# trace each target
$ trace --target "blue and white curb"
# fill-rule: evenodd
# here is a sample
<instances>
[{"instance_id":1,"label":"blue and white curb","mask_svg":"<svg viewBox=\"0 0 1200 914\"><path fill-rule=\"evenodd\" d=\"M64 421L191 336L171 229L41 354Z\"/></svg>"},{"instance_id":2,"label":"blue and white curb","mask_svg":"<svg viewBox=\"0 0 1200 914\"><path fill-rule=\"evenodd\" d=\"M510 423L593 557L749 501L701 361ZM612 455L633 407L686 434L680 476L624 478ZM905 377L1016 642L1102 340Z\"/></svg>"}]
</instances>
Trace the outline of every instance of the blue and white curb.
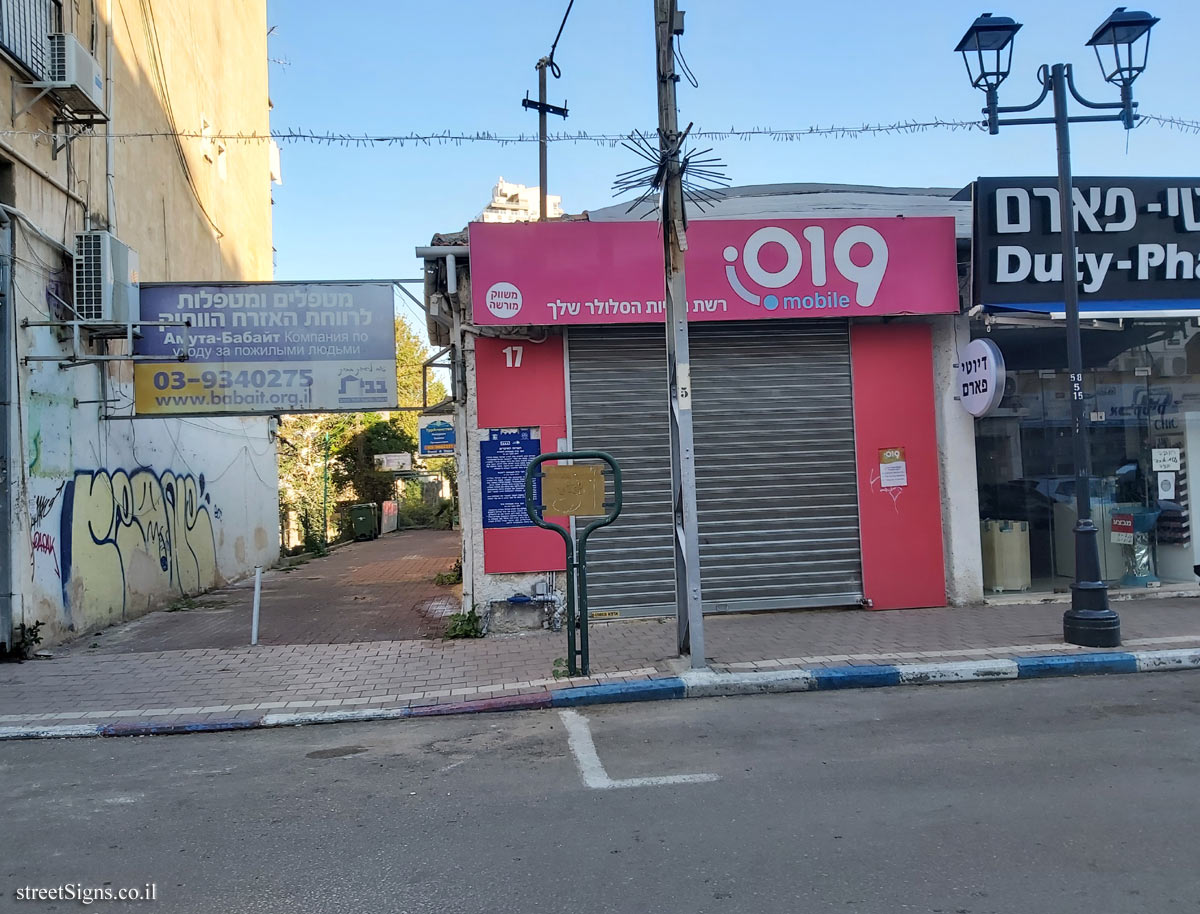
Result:
<instances>
[{"instance_id":1,"label":"blue and white curb","mask_svg":"<svg viewBox=\"0 0 1200 914\"><path fill-rule=\"evenodd\" d=\"M897 686L1016 680L1121 673L1158 672L1200 669L1200 647L1156 651L1100 652L964 661L735 672L689 671L677 676L590 686L567 687L535 694L516 695L418 707L352 709L287 713L268 713L260 716L161 723L126 718L118 723L10 726L0 727L0 740L179 734L321 724L393 720L457 714L572 707L626 702Z\"/></svg>"}]
</instances>

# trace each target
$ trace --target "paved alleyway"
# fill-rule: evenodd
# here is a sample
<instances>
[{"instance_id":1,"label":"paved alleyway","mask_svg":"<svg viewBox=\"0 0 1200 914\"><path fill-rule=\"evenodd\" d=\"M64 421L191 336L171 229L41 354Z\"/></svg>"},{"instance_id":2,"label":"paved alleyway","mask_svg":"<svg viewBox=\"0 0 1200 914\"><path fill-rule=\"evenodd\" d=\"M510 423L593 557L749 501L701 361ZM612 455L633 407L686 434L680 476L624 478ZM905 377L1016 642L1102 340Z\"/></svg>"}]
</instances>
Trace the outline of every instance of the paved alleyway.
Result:
<instances>
[{"instance_id":1,"label":"paved alleyway","mask_svg":"<svg viewBox=\"0 0 1200 914\"><path fill-rule=\"evenodd\" d=\"M459 534L452 531L415 530L385 535L375 540L345 545L324 556L288 568L263 572L259 645L310 645L392 641L440 637L446 623L420 611L438 602L459 608L460 588L435 585L435 575L449 570L459 555ZM249 645L253 591L252 578L224 589L177 602L171 609L151 613L133 622L78 639L53 652L77 654L137 653L242 647Z\"/></svg>"}]
</instances>

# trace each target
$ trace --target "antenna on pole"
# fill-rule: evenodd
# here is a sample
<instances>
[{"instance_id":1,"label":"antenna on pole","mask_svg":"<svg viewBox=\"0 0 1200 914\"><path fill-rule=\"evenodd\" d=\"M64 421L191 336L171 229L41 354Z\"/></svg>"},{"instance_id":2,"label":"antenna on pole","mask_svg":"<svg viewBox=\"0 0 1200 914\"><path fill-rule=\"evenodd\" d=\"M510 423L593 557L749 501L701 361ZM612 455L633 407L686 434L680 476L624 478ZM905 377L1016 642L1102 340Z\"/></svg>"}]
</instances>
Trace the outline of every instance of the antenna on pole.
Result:
<instances>
[{"instance_id":1,"label":"antenna on pole","mask_svg":"<svg viewBox=\"0 0 1200 914\"><path fill-rule=\"evenodd\" d=\"M548 69L557 78L561 78L561 71L554 59L555 51L573 4L574 0L570 0L549 54L536 62L535 68L538 72L539 95L536 103L527 96L522 101L522 108L536 110L539 115L539 214L538 221L547 221L547 113L565 118L569 115L565 98L562 106L547 104L547 81L546 74Z\"/></svg>"}]
</instances>

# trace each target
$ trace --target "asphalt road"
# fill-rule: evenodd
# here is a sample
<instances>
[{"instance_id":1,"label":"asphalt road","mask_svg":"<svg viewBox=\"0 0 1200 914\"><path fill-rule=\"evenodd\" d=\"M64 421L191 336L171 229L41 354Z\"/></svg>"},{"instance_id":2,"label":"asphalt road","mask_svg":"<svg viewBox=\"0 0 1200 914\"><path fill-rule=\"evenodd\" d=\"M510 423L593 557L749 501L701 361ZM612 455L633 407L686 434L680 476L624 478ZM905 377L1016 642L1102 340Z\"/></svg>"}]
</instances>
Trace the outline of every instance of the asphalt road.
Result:
<instances>
[{"instance_id":1,"label":"asphalt road","mask_svg":"<svg viewBox=\"0 0 1200 914\"><path fill-rule=\"evenodd\" d=\"M559 712L549 711L210 735L0 744L0 870L5 910L79 910L77 901L15 903L20 887L156 885L156 903L97 903L81 909L195 912L427 912L676 914L702 912L937 912L941 914L1163 914L1200 911L1200 673L1164 674L683 701L589 709L572 724L580 767ZM661 784L652 779L685 773L717 775L713 782ZM597 758L586 758L589 727Z\"/></svg>"}]
</instances>

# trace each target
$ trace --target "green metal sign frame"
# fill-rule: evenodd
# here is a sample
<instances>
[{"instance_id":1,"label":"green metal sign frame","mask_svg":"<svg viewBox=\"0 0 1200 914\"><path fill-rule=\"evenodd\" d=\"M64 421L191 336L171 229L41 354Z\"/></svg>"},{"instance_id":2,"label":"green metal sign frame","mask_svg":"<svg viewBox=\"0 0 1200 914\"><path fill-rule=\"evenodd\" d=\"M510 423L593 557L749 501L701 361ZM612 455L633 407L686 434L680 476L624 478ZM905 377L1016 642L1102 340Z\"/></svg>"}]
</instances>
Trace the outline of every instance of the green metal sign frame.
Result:
<instances>
[{"instance_id":1,"label":"green metal sign frame","mask_svg":"<svg viewBox=\"0 0 1200 914\"><path fill-rule=\"evenodd\" d=\"M565 542L567 564L566 601L568 648L568 670L571 676L590 673L588 627L586 540L595 530L613 523L619 516L622 504L622 472L616 460L610 454L600 451L587 450L542 454L529 463L525 477L525 502L530 518L537 526L558 532ZM603 503L612 512L588 524L577 534L575 543L569 530L544 518L544 506L534 502L534 480L545 476L540 470L541 464L552 461L577 461L581 460L600 460L606 464L613 477L613 499ZM575 630L577 603L579 624L579 641L577 650Z\"/></svg>"}]
</instances>

